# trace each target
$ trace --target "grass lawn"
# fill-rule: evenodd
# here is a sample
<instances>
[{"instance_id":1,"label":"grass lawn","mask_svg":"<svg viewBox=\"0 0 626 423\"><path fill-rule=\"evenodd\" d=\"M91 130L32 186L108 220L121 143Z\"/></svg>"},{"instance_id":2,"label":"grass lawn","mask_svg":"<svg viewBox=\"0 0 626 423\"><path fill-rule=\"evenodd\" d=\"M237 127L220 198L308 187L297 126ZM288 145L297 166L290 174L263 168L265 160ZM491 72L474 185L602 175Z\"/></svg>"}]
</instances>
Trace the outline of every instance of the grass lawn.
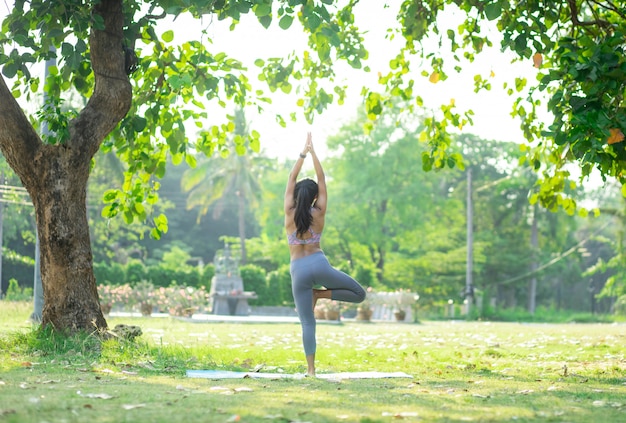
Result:
<instances>
[{"instance_id":1,"label":"grass lawn","mask_svg":"<svg viewBox=\"0 0 626 423\"><path fill-rule=\"evenodd\" d=\"M93 336L69 339L52 334L42 336L26 321L33 306L0 301L0 423L65 422L386 422L398 420L426 422L626 422L626 324L528 324L471 322L375 323L344 322L338 325L318 324L318 372L405 371L412 379L371 379L332 381L320 379L248 379L226 380L191 379L185 376L186 369L217 369L242 370L264 365L263 372L305 372L299 324L189 323L171 318L108 318L111 327L121 323L141 326L144 334L134 342L112 340L101 343Z\"/></svg>"}]
</instances>

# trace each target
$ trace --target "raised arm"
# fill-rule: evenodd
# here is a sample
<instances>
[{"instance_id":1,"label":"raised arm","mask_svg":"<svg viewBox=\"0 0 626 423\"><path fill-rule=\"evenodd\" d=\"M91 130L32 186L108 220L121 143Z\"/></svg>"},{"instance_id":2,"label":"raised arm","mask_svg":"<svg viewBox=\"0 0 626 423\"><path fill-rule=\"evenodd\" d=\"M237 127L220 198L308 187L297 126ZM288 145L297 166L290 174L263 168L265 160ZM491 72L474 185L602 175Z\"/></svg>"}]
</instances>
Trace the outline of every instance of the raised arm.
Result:
<instances>
[{"instance_id":1,"label":"raised arm","mask_svg":"<svg viewBox=\"0 0 626 423\"><path fill-rule=\"evenodd\" d=\"M303 149L294 165L291 170L289 174L284 198L284 208L285 212L287 212L294 207L294 192L297 179L303 165L306 155L310 148L311 142L311 134L308 132L306 141Z\"/></svg>"},{"instance_id":2,"label":"raised arm","mask_svg":"<svg viewBox=\"0 0 626 423\"><path fill-rule=\"evenodd\" d=\"M318 195L316 200L315 205L322 213L326 213L327 201L327 191L325 179L325 175L320 161L316 154L312 144L312 140L309 137L309 150L312 157L318 185Z\"/></svg>"}]
</instances>

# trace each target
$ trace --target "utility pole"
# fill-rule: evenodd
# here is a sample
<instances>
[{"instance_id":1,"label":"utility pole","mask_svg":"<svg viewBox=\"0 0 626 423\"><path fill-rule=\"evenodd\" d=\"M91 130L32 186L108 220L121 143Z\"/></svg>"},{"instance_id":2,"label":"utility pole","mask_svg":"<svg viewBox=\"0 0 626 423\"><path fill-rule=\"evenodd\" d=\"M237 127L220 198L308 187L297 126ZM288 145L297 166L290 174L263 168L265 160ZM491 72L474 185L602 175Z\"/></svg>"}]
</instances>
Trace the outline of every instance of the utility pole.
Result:
<instances>
[{"instance_id":1,"label":"utility pole","mask_svg":"<svg viewBox=\"0 0 626 423\"><path fill-rule=\"evenodd\" d=\"M33 292L34 296L34 310L30 318L32 322L41 322L44 302L44 298L40 267L40 244L37 227L37 220L35 215L36 237L35 259L34 274L34 288ZM56 55L46 60L45 65L45 71L44 86L50 74L50 68L56 65ZM41 128L42 135L49 135L49 130L47 122L43 121ZM48 95L46 91L44 91L44 105L48 99ZM57 50L52 46L49 51L53 53Z\"/></svg>"},{"instance_id":2,"label":"utility pole","mask_svg":"<svg viewBox=\"0 0 626 423\"><path fill-rule=\"evenodd\" d=\"M466 310L467 316L469 318L474 295L472 276L473 272L473 215L472 192L472 173L471 168L467 168L467 198L466 202L467 240L466 278L465 296Z\"/></svg>"},{"instance_id":3,"label":"utility pole","mask_svg":"<svg viewBox=\"0 0 626 423\"><path fill-rule=\"evenodd\" d=\"M533 216L531 228L531 250L532 254L531 265L531 273L532 273L528 288L528 311L531 315L535 315L536 305L537 277L536 273L538 266L537 259L539 246L538 241L538 208L535 203L533 210Z\"/></svg>"}]
</instances>

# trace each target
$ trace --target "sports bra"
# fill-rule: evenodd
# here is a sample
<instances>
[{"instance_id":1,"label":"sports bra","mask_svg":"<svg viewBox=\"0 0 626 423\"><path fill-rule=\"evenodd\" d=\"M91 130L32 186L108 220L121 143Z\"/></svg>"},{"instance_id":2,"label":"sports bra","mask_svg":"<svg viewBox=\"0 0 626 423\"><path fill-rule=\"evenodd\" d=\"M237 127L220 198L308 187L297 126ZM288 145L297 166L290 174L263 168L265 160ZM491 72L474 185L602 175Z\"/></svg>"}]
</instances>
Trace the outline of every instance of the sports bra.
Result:
<instances>
[{"instance_id":1,"label":"sports bra","mask_svg":"<svg viewBox=\"0 0 626 423\"><path fill-rule=\"evenodd\" d=\"M322 233L318 233L314 232L310 227L308 230L312 237L306 239L302 239L297 237L297 230L292 233L288 235L288 245L302 245L320 243Z\"/></svg>"}]
</instances>

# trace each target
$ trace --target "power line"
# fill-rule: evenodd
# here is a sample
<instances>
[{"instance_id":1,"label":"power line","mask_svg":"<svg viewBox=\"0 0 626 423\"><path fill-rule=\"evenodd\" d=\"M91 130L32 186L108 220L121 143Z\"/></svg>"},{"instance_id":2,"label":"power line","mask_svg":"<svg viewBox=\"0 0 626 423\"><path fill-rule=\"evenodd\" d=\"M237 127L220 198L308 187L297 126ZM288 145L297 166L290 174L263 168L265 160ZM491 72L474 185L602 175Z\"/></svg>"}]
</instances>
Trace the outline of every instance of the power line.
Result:
<instances>
[{"instance_id":1,"label":"power line","mask_svg":"<svg viewBox=\"0 0 626 423\"><path fill-rule=\"evenodd\" d=\"M504 285L509 284L528 277L533 275L555 264L571 254L576 251L587 242L590 238L594 236L607 227L610 222L611 221L607 221L606 223L587 237L579 242L577 244L546 263L533 270L509 279L502 282L497 283L496 285Z\"/></svg>"}]
</instances>

